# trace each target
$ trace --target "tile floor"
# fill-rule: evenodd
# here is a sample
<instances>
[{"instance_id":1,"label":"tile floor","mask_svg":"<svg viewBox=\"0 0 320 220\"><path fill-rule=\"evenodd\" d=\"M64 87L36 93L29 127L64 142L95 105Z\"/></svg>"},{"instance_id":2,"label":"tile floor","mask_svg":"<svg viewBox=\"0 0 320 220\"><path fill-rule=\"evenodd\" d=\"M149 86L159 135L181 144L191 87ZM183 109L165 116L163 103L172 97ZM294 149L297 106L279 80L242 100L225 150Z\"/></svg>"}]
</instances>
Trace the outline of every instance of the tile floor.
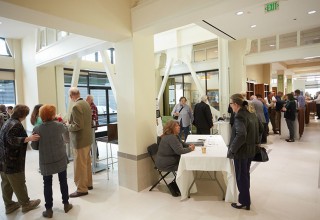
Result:
<instances>
[{"instance_id":1,"label":"tile floor","mask_svg":"<svg viewBox=\"0 0 320 220\"><path fill-rule=\"evenodd\" d=\"M215 183L197 183L202 186L197 194L184 201L180 201L179 197L172 197L162 184L151 192L146 189L141 192L135 192L119 186L117 176L117 165L110 173L110 180L107 180L106 170L93 175L94 183L94 189L90 191L88 196L70 199L74 207L68 214L64 214L57 177L54 177L54 212L53 219L69 220L78 219L112 219L123 220L166 219L201 220L228 219L233 220L237 219L282 220L320 220L320 214L320 143L320 120L312 119L310 124L305 128L305 132L301 140L289 144L277 135L270 135L266 146L271 150L269 154L270 161L266 163L252 164L251 191L252 202L251 211L237 210L231 207L229 203L221 201L221 193ZM44 208L42 177L37 171L38 155L36 151L29 150L27 154L26 171L28 191L31 199L41 198L42 202L38 208L25 214L18 210L11 214L5 215L3 200L0 201L0 219L16 220L21 219L44 219L41 215ZM68 172L69 191L73 192L75 188L73 181L73 163L69 163ZM101 156L103 155L103 146L100 146Z\"/></svg>"}]
</instances>

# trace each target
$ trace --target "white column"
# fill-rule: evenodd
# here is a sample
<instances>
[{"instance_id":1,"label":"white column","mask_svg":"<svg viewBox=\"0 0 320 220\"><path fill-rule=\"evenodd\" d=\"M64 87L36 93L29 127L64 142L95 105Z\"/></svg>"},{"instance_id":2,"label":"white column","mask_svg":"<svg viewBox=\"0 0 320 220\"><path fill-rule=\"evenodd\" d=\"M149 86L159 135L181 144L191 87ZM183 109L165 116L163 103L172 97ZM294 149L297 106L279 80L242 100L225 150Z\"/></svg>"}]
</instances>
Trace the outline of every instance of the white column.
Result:
<instances>
[{"instance_id":1,"label":"white column","mask_svg":"<svg viewBox=\"0 0 320 220\"><path fill-rule=\"evenodd\" d=\"M100 54L102 58L103 63L108 79L110 83L111 88L115 98L115 102L117 103L117 98L116 91L117 93L116 87L114 82L115 74L114 65L112 64L111 63L108 55L106 51L99 51Z\"/></svg>"},{"instance_id":2,"label":"white column","mask_svg":"<svg viewBox=\"0 0 320 220\"><path fill-rule=\"evenodd\" d=\"M218 50L219 56L218 54L219 60L219 97L220 103L219 101L220 116L224 114L227 114L229 103L230 92L229 87L229 59L228 44L228 40L219 37L218 40Z\"/></svg>"},{"instance_id":3,"label":"white column","mask_svg":"<svg viewBox=\"0 0 320 220\"><path fill-rule=\"evenodd\" d=\"M117 88L118 127L119 149L118 155L119 177L119 185L137 191L139 191L151 185L151 176L153 171L150 168L150 158L146 157L147 147L156 141L156 109L155 96L156 98L155 81L154 52L153 43L153 35L142 33L133 33L133 38L116 43L115 48L117 56L117 61L115 66L115 70L117 74L116 80Z\"/></svg>"}]
</instances>

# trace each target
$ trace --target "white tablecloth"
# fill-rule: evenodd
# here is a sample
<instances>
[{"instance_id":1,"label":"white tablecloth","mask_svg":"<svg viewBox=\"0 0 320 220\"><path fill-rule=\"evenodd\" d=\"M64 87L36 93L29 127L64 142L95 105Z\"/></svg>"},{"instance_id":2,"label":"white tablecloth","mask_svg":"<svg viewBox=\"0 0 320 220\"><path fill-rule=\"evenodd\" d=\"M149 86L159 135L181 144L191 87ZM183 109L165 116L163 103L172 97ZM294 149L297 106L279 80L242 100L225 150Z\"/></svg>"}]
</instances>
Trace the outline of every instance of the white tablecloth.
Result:
<instances>
[{"instance_id":1,"label":"white tablecloth","mask_svg":"<svg viewBox=\"0 0 320 220\"><path fill-rule=\"evenodd\" d=\"M220 136L221 134L226 145L229 145L231 133L231 126L229 121L219 121L212 123L216 126L217 126L218 133Z\"/></svg>"},{"instance_id":2,"label":"white tablecloth","mask_svg":"<svg viewBox=\"0 0 320 220\"><path fill-rule=\"evenodd\" d=\"M209 147L207 147L207 153L202 155L201 147L196 147L195 151L185 154L181 155L181 157L177 173L176 181L181 193L181 200L188 198L188 191L194 179L193 171L225 171L226 173L225 181L227 186L225 198L226 202L237 202L237 190L236 186L235 177L234 166L232 160L226 158L227 154L227 148L225 144L221 135L189 135L186 142L194 142L199 140L197 139L205 139L209 137ZM190 192L193 193L197 192L196 184L194 184Z\"/></svg>"}]
</instances>

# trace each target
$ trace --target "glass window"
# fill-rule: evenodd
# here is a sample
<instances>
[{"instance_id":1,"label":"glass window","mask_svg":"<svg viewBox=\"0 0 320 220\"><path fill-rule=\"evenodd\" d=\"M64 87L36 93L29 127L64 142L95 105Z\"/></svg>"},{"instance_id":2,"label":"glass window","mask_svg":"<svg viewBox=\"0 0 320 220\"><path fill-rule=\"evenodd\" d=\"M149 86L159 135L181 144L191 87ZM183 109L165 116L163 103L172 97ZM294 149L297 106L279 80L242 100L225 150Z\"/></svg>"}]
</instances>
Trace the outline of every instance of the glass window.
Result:
<instances>
[{"instance_id":1,"label":"glass window","mask_svg":"<svg viewBox=\"0 0 320 220\"><path fill-rule=\"evenodd\" d=\"M8 106L13 106L16 104L15 97L15 88L14 81L12 80L0 80L0 103L5 105Z\"/></svg>"},{"instance_id":2,"label":"glass window","mask_svg":"<svg viewBox=\"0 0 320 220\"><path fill-rule=\"evenodd\" d=\"M94 95L94 102L97 107L98 111L98 115L99 125L107 125L108 123L117 122L117 106L114 95L112 91L106 74L99 74L96 72L92 72L87 75L80 75L79 80L78 88L80 92L82 98L85 99L88 94ZM66 108L69 100L69 89L71 85L72 78L72 74L66 74L64 75L65 83L65 94ZM66 69L65 72L68 72Z\"/></svg>"},{"instance_id":3,"label":"glass window","mask_svg":"<svg viewBox=\"0 0 320 220\"><path fill-rule=\"evenodd\" d=\"M88 76L86 75L80 75L79 78L78 86L88 86Z\"/></svg>"},{"instance_id":4,"label":"glass window","mask_svg":"<svg viewBox=\"0 0 320 220\"><path fill-rule=\"evenodd\" d=\"M116 103L114 95L112 90L110 90L112 89L108 90L108 94L109 106L109 114L116 113L117 113L117 103Z\"/></svg>"},{"instance_id":5,"label":"glass window","mask_svg":"<svg viewBox=\"0 0 320 220\"><path fill-rule=\"evenodd\" d=\"M90 86L110 86L110 84L108 78L107 79L106 75L90 74L89 77L89 82Z\"/></svg>"},{"instance_id":6,"label":"glass window","mask_svg":"<svg viewBox=\"0 0 320 220\"><path fill-rule=\"evenodd\" d=\"M11 56L11 55L8 48L4 38L0 38L0 55L7 56Z\"/></svg>"}]
</instances>

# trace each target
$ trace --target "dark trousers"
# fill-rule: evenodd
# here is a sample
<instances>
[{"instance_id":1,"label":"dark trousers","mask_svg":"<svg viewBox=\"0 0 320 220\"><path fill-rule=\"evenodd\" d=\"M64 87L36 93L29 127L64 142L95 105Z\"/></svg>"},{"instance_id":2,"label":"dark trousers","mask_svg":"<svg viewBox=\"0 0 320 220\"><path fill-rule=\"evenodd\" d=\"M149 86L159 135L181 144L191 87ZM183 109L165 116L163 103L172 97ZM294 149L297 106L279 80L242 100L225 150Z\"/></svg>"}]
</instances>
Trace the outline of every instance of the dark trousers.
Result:
<instances>
[{"instance_id":1,"label":"dark trousers","mask_svg":"<svg viewBox=\"0 0 320 220\"><path fill-rule=\"evenodd\" d=\"M294 139L294 121L287 119L285 119L287 124L288 129L289 131L290 139Z\"/></svg>"},{"instance_id":2,"label":"dark trousers","mask_svg":"<svg viewBox=\"0 0 320 220\"><path fill-rule=\"evenodd\" d=\"M47 175L49 176L43 176L44 185L44 189L45 205L46 209L51 209L53 206L52 187L52 175ZM59 173L58 174L60 185L60 192L61 190L63 204L68 204L69 202L69 196L67 180L67 174L66 170Z\"/></svg>"},{"instance_id":3,"label":"dark trousers","mask_svg":"<svg viewBox=\"0 0 320 220\"><path fill-rule=\"evenodd\" d=\"M269 108L268 110L270 122L271 122L273 132L275 132L279 130L278 126L277 128L276 119L276 110L274 109Z\"/></svg>"},{"instance_id":4,"label":"dark trousers","mask_svg":"<svg viewBox=\"0 0 320 220\"><path fill-rule=\"evenodd\" d=\"M263 123L264 129L262 134L261 143L265 144L266 142L267 144L267 140L268 128L268 123Z\"/></svg>"},{"instance_id":5,"label":"dark trousers","mask_svg":"<svg viewBox=\"0 0 320 220\"><path fill-rule=\"evenodd\" d=\"M317 117L320 118L320 104L316 104L316 107Z\"/></svg>"},{"instance_id":6,"label":"dark trousers","mask_svg":"<svg viewBox=\"0 0 320 220\"><path fill-rule=\"evenodd\" d=\"M189 126L187 127L180 127L180 131L179 135L182 140L182 132L184 135L184 140L186 141L187 140L187 136L188 136L190 131L190 127Z\"/></svg>"},{"instance_id":7,"label":"dark trousers","mask_svg":"<svg viewBox=\"0 0 320 220\"><path fill-rule=\"evenodd\" d=\"M197 134L210 134L210 129L207 129L197 128Z\"/></svg>"},{"instance_id":8,"label":"dark trousers","mask_svg":"<svg viewBox=\"0 0 320 220\"><path fill-rule=\"evenodd\" d=\"M236 175L236 179L237 185L239 192L238 202L243 205L249 206L251 204L250 193L249 188L250 190L250 173L251 159L234 159L235 171Z\"/></svg>"}]
</instances>

